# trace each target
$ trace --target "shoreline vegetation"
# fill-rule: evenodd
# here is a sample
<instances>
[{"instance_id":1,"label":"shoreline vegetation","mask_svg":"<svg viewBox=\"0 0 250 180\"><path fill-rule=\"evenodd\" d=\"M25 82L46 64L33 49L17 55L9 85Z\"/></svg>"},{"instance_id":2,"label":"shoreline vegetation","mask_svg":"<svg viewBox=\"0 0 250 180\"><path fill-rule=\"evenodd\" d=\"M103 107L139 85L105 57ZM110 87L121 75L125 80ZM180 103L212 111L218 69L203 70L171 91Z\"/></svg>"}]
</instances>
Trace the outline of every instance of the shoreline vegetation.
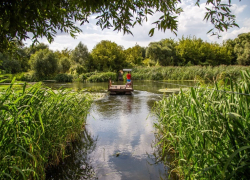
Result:
<instances>
[{"instance_id":1,"label":"shoreline vegetation","mask_svg":"<svg viewBox=\"0 0 250 180\"><path fill-rule=\"evenodd\" d=\"M170 166L171 172L178 175L179 179L250 179L249 171L250 153L250 95L250 73L246 71L241 71L241 79L237 81L232 81L232 79L225 79L225 83L229 86L219 85L215 83L213 89L201 87L191 88L187 91L182 91L178 94L165 97L160 101L156 103L154 110L159 120L155 125L159 133L160 144L162 148L162 159ZM169 154L172 154L173 160L169 162Z\"/></svg>"},{"instance_id":2,"label":"shoreline vegetation","mask_svg":"<svg viewBox=\"0 0 250 180\"><path fill-rule=\"evenodd\" d=\"M250 101L249 96L225 93L220 91L228 91L250 94L250 67L246 66L221 65L216 67L208 66L184 66L180 67L170 66L164 67L160 66L150 67L133 67L132 78L136 80L162 80L166 81L177 80L194 80L200 83L198 87L183 91L178 94L165 97L157 103L155 112L160 120L156 125L159 130L160 145L162 149L162 160L167 162L169 153L175 158L168 165L172 168L171 172L175 172L181 180L188 178L195 179L199 178L210 179L221 179L238 177L249 178L246 170L249 166L250 146L250 126L249 122L250 116ZM1 131L0 138L0 162L1 171L0 178L25 179L44 179L46 167L57 165L65 155L65 149L72 141L76 140L84 125L93 98L83 91L79 92L73 92L67 88L56 92L38 83L27 85L27 84L15 86L15 77L20 84L25 73L14 75L1 75L1 79L8 78L5 82L9 82L13 78L10 86L1 89L0 98L1 102L0 117L4 120L0 122ZM71 81L92 82L100 82L117 79L117 72L93 72L77 75L65 74L72 77ZM69 77L60 74L62 80ZM215 90L210 90L213 85ZM55 80L56 76L51 79Z\"/></svg>"},{"instance_id":3,"label":"shoreline vegetation","mask_svg":"<svg viewBox=\"0 0 250 180\"><path fill-rule=\"evenodd\" d=\"M41 83L37 83L29 87L25 84L22 88L13 89L14 79L11 84L7 89L2 91L0 95L1 106L0 107L0 115L1 119L0 124L0 168L0 179L45 179L45 169L49 166L58 164L60 160L66 156L65 152L65 148L71 145L71 142L77 140L80 133L85 124L87 114L91 105L92 99L88 94L78 93L73 92L68 89L63 89L59 91L55 92L51 89L44 87Z\"/></svg>"},{"instance_id":4,"label":"shoreline vegetation","mask_svg":"<svg viewBox=\"0 0 250 180\"><path fill-rule=\"evenodd\" d=\"M240 79L240 71L245 70L250 71L250 66L230 65L221 65L219 66L167 66L158 66L150 67L138 66L133 68L132 77L133 80L159 80L170 81L174 80L193 81L204 81L212 83L216 81L224 80L226 78L230 78L234 80ZM85 73L79 74L68 74L66 73L62 74L58 74L53 77L48 77L44 79L40 79L40 81L45 80L54 80L57 82L71 82L75 81L84 82L108 82L109 78L113 81L118 80L118 73L114 72L100 72L96 71L94 72ZM34 75L31 71L27 73L10 74L0 75L0 79L6 78L4 82L10 82L14 77L21 82L25 81L30 82L35 82L39 81ZM126 74L123 74L123 79L126 79Z\"/></svg>"}]
</instances>

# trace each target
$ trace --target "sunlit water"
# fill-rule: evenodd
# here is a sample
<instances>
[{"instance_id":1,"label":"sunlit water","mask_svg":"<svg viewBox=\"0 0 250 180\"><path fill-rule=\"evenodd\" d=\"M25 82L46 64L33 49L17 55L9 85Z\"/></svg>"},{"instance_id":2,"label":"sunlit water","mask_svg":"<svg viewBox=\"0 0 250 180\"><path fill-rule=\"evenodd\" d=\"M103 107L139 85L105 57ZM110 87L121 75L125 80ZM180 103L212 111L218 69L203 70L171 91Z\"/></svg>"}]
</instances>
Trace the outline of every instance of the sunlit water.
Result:
<instances>
[{"instance_id":1,"label":"sunlit water","mask_svg":"<svg viewBox=\"0 0 250 180\"><path fill-rule=\"evenodd\" d=\"M162 98L162 93L157 92L159 89L170 88L178 88L178 86L164 82L148 81L138 81L134 83L134 90L133 95L107 95L102 99L94 102L88 115L86 128L81 135L81 141L73 144L73 148L69 152L69 157L64 160L59 166L49 169L47 173L47 179L89 179L112 180L147 180L168 179L168 168L163 163L159 161L158 150L156 145L157 141L155 137L156 130L153 123L157 121L156 117L152 115L151 110L155 102ZM107 83L71 83L69 84L45 84L53 88L58 88L62 86L78 90L96 86L107 87ZM190 82L187 82L186 85L194 85ZM180 82L177 84L184 84Z\"/></svg>"}]
</instances>

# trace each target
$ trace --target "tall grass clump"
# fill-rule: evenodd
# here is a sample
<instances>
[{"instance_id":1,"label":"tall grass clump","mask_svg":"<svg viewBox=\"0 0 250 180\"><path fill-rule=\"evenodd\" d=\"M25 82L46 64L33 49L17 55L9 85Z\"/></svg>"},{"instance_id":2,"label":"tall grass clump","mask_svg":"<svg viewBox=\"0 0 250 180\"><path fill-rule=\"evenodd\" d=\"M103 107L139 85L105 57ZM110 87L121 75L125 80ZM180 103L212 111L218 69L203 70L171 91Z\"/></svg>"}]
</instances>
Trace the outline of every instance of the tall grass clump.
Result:
<instances>
[{"instance_id":1,"label":"tall grass clump","mask_svg":"<svg viewBox=\"0 0 250 180\"><path fill-rule=\"evenodd\" d=\"M222 65L218 66L214 66L216 67L208 66L168 66L164 67L160 66L150 67L135 67L133 70L132 74L132 78L135 80L196 80L196 78L201 78L205 80L205 81L209 81L212 82L221 80L227 77L228 78L233 78L231 79L236 80L241 77L240 76L240 71L245 70L249 70L250 72L250 67L248 66L229 66Z\"/></svg>"},{"instance_id":2,"label":"tall grass clump","mask_svg":"<svg viewBox=\"0 0 250 180\"><path fill-rule=\"evenodd\" d=\"M36 84L29 87L25 84L20 91L13 90L13 81L9 88L0 94L0 175L0 179L45 179L45 168L50 165L56 165L65 155L65 147L70 144L71 141L75 140L83 127L85 123L86 117L91 104L91 99L86 95L71 92L70 90L59 90L55 92L50 89L42 87L41 83Z\"/></svg>"},{"instance_id":3,"label":"tall grass clump","mask_svg":"<svg viewBox=\"0 0 250 180\"><path fill-rule=\"evenodd\" d=\"M246 71L241 71L241 80L237 83L230 80L230 87L219 87L216 83L213 89L203 88L192 88L187 92L181 92L177 95L173 95L164 98L156 104L155 111L160 121L155 125L159 131L162 149L162 156L165 161L168 161L169 156L173 156L174 160L168 163L172 168L172 172L179 174L180 179L250 179L250 109L250 74Z\"/></svg>"},{"instance_id":4,"label":"tall grass clump","mask_svg":"<svg viewBox=\"0 0 250 180\"><path fill-rule=\"evenodd\" d=\"M86 79L86 81L93 82L108 82L109 78L111 78L111 80L117 80L117 74L113 72L103 72L101 73L96 73L90 76Z\"/></svg>"},{"instance_id":5,"label":"tall grass clump","mask_svg":"<svg viewBox=\"0 0 250 180\"><path fill-rule=\"evenodd\" d=\"M58 74L55 76L55 80L58 82L72 82L73 78L73 75L69 74Z\"/></svg>"}]
</instances>

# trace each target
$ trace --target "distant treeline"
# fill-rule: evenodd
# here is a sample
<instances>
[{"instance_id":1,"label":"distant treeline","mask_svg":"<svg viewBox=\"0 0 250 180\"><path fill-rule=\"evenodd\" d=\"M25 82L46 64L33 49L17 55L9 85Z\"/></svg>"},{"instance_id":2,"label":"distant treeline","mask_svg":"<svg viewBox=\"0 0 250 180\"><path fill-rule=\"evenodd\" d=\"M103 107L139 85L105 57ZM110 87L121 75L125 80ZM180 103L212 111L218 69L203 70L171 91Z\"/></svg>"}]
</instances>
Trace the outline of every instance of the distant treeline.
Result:
<instances>
[{"instance_id":1,"label":"distant treeline","mask_svg":"<svg viewBox=\"0 0 250 180\"><path fill-rule=\"evenodd\" d=\"M250 33L239 34L236 39L224 41L222 44L214 43L209 43L199 38L193 37L183 37L177 41L170 39L163 39L158 42L152 42L146 47L142 47L137 44L133 47L126 49L119 45L113 42L105 40L99 42L89 53L87 46L81 42L72 50L66 48L66 49L59 51L51 51L48 46L43 43L28 47L16 45L16 48L10 51L0 53L0 70L4 73L10 73L29 72L34 79L47 79L53 77L58 74L69 74L73 75L77 74L90 73L95 71L102 72L117 72L125 67L128 68L133 68L139 66L191 66L196 65L207 66L230 65L250 65Z\"/></svg>"}]
</instances>

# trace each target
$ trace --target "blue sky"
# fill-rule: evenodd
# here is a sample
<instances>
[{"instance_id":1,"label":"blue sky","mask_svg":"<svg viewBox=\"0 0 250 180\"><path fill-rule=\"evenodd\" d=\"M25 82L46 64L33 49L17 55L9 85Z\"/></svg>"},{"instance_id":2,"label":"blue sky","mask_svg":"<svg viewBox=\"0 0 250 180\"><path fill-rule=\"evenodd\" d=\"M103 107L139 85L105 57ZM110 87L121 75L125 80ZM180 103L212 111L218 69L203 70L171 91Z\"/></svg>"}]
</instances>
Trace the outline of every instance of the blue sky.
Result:
<instances>
[{"instance_id":1,"label":"blue sky","mask_svg":"<svg viewBox=\"0 0 250 180\"><path fill-rule=\"evenodd\" d=\"M156 14L152 17L149 17L149 21L144 22L142 26L137 25L131 30L134 36L130 35L124 35L120 32L118 32L111 30L103 30L98 26L95 25L96 21L94 16L92 16L89 23L79 27L84 31L77 35L76 39L72 38L69 34L63 33L58 33L53 43L49 44L45 38L40 39L39 41L49 45L50 49L55 50L61 50L67 48L74 49L80 41L87 46L90 52L94 46L102 40L109 40L118 44L122 46L126 49L132 47L136 44L145 47L151 42L158 41L165 38L173 38L177 40L183 36L185 37L190 36L195 36L204 40L204 41L222 43L223 40L236 38L238 34L250 32L250 0L231 0L232 5L231 9L232 13L236 15L236 22L241 27L239 28L235 27L230 29L226 32L219 33L222 37L219 39L216 37L206 33L213 27L209 22L203 21L204 16L206 11L205 8L205 4L206 0L200 0L200 7L195 6L196 0L182 0L182 3L180 5L184 11L178 18L178 35L176 36L167 29L165 33L161 31L155 31L154 37L149 37L148 32L155 26L151 23L158 19L161 14L160 13ZM32 42L28 40L25 42L28 47ZM221 0L227 2L229 0Z\"/></svg>"}]
</instances>

